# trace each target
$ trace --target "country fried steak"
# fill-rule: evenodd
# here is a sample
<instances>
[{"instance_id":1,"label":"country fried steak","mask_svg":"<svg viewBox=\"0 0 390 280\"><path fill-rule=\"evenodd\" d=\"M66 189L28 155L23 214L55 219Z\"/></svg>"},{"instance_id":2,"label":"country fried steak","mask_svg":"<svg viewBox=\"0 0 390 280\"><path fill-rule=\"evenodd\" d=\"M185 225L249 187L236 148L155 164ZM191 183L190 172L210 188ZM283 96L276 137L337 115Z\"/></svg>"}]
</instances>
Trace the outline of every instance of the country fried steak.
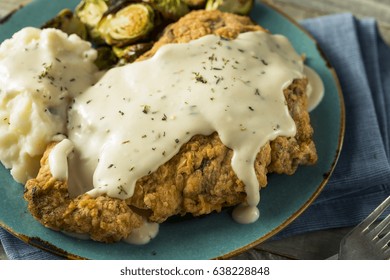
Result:
<instances>
[{"instance_id":1,"label":"country fried steak","mask_svg":"<svg viewBox=\"0 0 390 280\"><path fill-rule=\"evenodd\" d=\"M137 181L134 195L125 201L103 195L95 197L85 194L75 197L70 197L66 181L58 181L51 176L48 160L48 155L56 143L49 145L41 161L41 167L37 178L27 181L24 197L28 202L28 207L33 216L46 226L55 230L89 234L92 239L103 242L115 242L127 237L132 230L141 226L145 215L149 221L161 223L171 216L190 214L197 216L220 211L224 208L245 202L246 196L244 185L236 176L231 166L233 151L223 145L217 133L206 136L198 134L180 148L179 153L151 174L142 178ZM284 91L289 111L296 124L297 130L295 137L279 137L263 146L257 155L255 165L257 178L261 187L267 186L267 174L271 172L289 174L293 174L299 165L311 165L317 161L317 154L312 138L313 132L307 110L306 79L296 79ZM246 17L215 11L199 11L192 12L167 28L151 50L142 56L140 60L150 58L163 44L174 43L185 43L209 34L215 34L228 39L234 39L242 32L264 30Z\"/></svg>"}]
</instances>

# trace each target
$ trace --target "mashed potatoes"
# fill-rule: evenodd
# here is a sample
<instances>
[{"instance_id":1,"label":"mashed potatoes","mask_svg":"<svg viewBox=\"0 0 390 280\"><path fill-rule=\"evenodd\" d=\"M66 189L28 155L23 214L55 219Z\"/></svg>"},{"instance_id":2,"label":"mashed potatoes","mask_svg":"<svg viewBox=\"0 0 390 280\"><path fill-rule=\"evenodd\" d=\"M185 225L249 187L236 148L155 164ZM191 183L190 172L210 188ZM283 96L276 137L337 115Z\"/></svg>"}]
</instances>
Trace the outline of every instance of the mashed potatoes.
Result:
<instances>
[{"instance_id":1,"label":"mashed potatoes","mask_svg":"<svg viewBox=\"0 0 390 280\"><path fill-rule=\"evenodd\" d=\"M10 39L3 42L0 47L0 160L6 168L11 169L11 173L15 180L24 184L28 179L36 176L39 168L39 161L49 142L66 133L67 110L74 97L81 93L95 82L95 76L97 69L93 63L96 57L96 51L92 49L90 44L73 35L69 36L59 30L51 29L42 30L29 27L21 30Z\"/></svg>"}]
</instances>

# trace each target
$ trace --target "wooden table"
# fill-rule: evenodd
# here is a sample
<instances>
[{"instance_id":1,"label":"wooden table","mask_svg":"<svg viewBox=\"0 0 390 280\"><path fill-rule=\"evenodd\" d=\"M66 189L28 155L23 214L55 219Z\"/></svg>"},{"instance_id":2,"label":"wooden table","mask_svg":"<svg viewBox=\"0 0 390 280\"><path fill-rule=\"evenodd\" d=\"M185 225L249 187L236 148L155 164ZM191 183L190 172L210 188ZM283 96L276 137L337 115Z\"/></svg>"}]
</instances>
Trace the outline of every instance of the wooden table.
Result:
<instances>
[{"instance_id":1,"label":"wooden table","mask_svg":"<svg viewBox=\"0 0 390 280\"><path fill-rule=\"evenodd\" d=\"M234 258L238 259L325 259L337 253L340 240L351 228L342 228L308 233L276 241L267 241L244 253ZM335 13L350 12L359 18L368 17L373 17L378 21L381 34L386 42L390 44L390 0L346 0L342 1L336 0L264 0L267 2L279 8L292 18L296 20ZM32 1L33 0L0 0L0 20L22 5ZM7 258L1 245L0 247L0 260Z\"/></svg>"}]
</instances>

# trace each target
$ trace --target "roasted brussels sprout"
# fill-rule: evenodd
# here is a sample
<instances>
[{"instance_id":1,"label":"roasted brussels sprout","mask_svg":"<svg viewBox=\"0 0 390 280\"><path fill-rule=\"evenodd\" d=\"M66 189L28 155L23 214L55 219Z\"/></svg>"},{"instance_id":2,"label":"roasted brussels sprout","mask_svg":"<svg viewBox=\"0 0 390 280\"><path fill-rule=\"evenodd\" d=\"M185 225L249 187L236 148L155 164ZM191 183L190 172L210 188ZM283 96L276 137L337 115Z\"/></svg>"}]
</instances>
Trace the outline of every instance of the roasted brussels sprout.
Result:
<instances>
[{"instance_id":1,"label":"roasted brussels sprout","mask_svg":"<svg viewBox=\"0 0 390 280\"><path fill-rule=\"evenodd\" d=\"M89 34L92 40L99 43L102 42L100 35L96 28L99 22L108 8L109 2L108 0L82 0L77 6L75 10L76 16L87 26Z\"/></svg>"},{"instance_id":2,"label":"roasted brussels sprout","mask_svg":"<svg viewBox=\"0 0 390 280\"><path fill-rule=\"evenodd\" d=\"M88 36L88 32L86 26L75 16L74 15L72 11L68 9L62 9L54 18L47 22L41 27L44 28L54 28L59 29L68 34L76 34L83 39L87 39Z\"/></svg>"},{"instance_id":3,"label":"roasted brussels sprout","mask_svg":"<svg viewBox=\"0 0 390 280\"><path fill-rule=\"evenodd\" d=\"M134 62L137 58L147 51L150 50L153 45L153 42L149 42L145 43L140 43L127 46L123 48L115 47L113 47L113 51L118 58L120 59L120 63L123 64L130 63Z\"/></svg>"},{"instance_id":4,"label":"roasted brussels sprout","mask_svg":"<svg viewBox=\"0 0 390 280\"><path fill-rule=\"evenodd\" d=\"M162 17L169 20L177 20L181 17L188 13L190 10L187 4L185 3L181 0L142 0L145 2L150 3L152 7L156 10L161 13Z\"/></svg>"},{"instance_id":5,"label":"roasted brussels sprout","mask_svg":"<svg viewBox=\"0 0 390 280\"><path fill-rule=\"evenodd\" d=\"M104 70L109 69L116 65L117 64L119 60L118 58L113 51L113 49L109 46L101 46L103 47L99 47L96 49L98 54L96 59L94 62L96 66L97 66L99 70Z\"/></svg>"},{"instance_id":6,"label":"roasted brussels sprout","mask_svg":"<svg viewBox=\"0 0 390 280\"><path fill-rule=\"evenodd\" d=\"M205 9L208 10L216 10L216 9L220 10L224 12L228 12L243 15L248 15L251 10L253 6L253 0L208 0Z\"/></svg>"},{"instance_id":7,"label":"roasted brussels sprout","mask_svg":"<svg viewBox=\"0 0 390 280\"><path fill-rule=\"evenodd\" d=\"M136 41L147 37L154 27L154 11L148 4L142 3L137 4L131 4L125 7L114 14L105 15L100 21L97 27L97 29L100 35L108 45L122 46L127 45Z\"/></svg>"},{"instance_id":8,"label":"roasted brussels sprout","mask_svg":"<svg viewBox=\"0 0 390 280\"><path fill-rule=\"evenodd\" d=\"M205 7L206 1L208 0L183 0L181 1L185 3L190 7L194 7L196 8Z\"/></svg>"},{"instance_id":9,"label":"roasted brussels sprout","mask_svg":"<svg viewBox=\"0 0 390 280\"><path fill-rule=\"evenodd\" d=\"M102 0L83 0L77 6L75 10L76 14L80 19L83 23L84 23L89 27L96 27L103 15L108 9L108 1Z\"/></svg>"},{"instance_id":10,"label":"roasted brussels sprout","mask_svg":"<svg viewBox=\"0 0 390 280\"><path fill-rule=\"evenodd\" d=\"M122 9L131 4L142 2L144 1L142 0L106 0L108 7L108 8L104 14L104 16L108 15L109 14L113 14L117 12Z\"/></svg>"}]
</instances>

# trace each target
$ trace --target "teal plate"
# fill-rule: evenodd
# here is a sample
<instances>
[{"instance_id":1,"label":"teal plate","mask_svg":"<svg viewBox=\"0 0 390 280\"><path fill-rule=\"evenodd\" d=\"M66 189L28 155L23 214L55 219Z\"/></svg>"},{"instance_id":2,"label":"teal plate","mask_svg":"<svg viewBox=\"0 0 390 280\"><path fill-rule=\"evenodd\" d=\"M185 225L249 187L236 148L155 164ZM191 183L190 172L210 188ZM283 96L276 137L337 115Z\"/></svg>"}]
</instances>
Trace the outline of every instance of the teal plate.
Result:
<instances>
[{"instance_id":1,"label":"teal plate","mask_svg":"<svg viewBox=\"0 0 390 280\"><path fill-rule=\"evenodd\" d=\"M315 69L323 80L325 87L325 95L323 101L310 115L315 133L314 138L318 151L319 160L317 166L301 167L294 176L269 175L269 185L261 191L260 218L255 224L243 225L234 222L231 218L229 209L217 214L213 214L198 218L173 219L162 224L158 236L147 245L137 246L123 243L105 244L87 240L80 240L45 228L30 215L23 197L23 186L15 182L7 169L0 165L0 225L17 237L32 245L72 259L225 259L240 253L256 245L274 235L294 220L314 201L326 184L335 166L341 149L344 132L344 104L339 84L334 71L329 65L313 39L295 23L271 6L256 2L251 15L255 21L272 32L282 34L288 37L298 52L306 55L308 65ZM13 33L25 26L39 26L52 17L63 8L74 8L79 0L58 1L46 0L36 0L18 11L0 27L0 42L11 37Z\"/></svg>"}]
</instances>

